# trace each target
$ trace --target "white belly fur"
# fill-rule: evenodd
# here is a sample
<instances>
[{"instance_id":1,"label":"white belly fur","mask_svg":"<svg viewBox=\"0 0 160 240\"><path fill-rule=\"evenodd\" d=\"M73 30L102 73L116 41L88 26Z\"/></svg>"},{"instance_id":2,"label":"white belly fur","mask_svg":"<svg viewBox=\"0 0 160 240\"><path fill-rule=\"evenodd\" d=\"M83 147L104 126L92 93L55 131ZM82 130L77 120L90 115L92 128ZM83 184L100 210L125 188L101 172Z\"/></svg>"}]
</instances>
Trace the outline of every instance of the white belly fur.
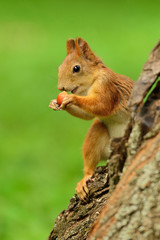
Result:
<instances>
[{"instance_id":1,"label":"white belly fur","mask_svg":"<svg viewBox=\"0 0 160 240\"><path fill-rule=\"evenodd\" d=\"M122 112L118 112L112 115L107 118L103 119L102 118L100 119L106 126L107 127L110 138L115 138L122 137L124 135L125 131L126 128L129 121L129 114L128 112L124 112L120 111Z\"/></svg>"}]
</instances>

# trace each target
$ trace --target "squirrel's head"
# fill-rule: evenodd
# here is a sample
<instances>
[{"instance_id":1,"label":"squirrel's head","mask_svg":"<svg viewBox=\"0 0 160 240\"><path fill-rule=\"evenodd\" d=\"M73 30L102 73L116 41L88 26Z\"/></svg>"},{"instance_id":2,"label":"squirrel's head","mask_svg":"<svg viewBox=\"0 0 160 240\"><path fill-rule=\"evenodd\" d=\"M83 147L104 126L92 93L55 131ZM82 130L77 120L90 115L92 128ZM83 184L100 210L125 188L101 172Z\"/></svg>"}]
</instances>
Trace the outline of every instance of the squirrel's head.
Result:
<instances>
[{"instance_id":1,"label":"squirrel's head","mask_svg":"<svg viewBox=\"0 0 160 240\"><path fill-rule=\"evenodd\" d=\"M67 42L67 55L63 62L60 66L58 70L58 89L62 91L62 90L69 91L78 95L87 95L87 93L89 89L92 85L95 79L97 72L99 68L96 66L101 65L101 68L103 63L100 58L96 56L90 48L87 42L81 38L77 38L76 40L70 39Z\"/></svg>"}]
</instances>

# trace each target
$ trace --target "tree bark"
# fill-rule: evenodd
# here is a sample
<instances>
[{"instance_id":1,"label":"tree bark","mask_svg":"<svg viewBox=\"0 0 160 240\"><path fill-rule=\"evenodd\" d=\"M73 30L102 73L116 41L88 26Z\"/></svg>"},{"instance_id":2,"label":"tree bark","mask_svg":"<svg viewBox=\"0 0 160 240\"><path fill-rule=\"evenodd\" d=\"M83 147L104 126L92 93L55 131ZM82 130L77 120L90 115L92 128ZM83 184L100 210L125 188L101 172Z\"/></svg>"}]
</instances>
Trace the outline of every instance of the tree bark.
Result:
<instances>
[{"instance_id":1,"label":"tree bark","mask_svg":"<svg viewBox=\"0 0 160 240\"><path fill-rule=\"evenodd\" d=\"M61 212L57 218L54 226L47 240L70 240L68 239L79 240L87 239L94 240L123 240L153 240L160 240L160 83L159 79L160 73L160 40L150 54L149 58L145 64L141 74L133 89L130 99L129 104L131 111L131 119L124 137L117 139L113 139L111 143L111 151L107 166L96 168L95 172L91 178L87 183L89 190L90 198L88 202L83 202L78 199L77 195L73 196L67 209ZM145 97L153 85L154 89Z\"/></svg>"}]
</instances>

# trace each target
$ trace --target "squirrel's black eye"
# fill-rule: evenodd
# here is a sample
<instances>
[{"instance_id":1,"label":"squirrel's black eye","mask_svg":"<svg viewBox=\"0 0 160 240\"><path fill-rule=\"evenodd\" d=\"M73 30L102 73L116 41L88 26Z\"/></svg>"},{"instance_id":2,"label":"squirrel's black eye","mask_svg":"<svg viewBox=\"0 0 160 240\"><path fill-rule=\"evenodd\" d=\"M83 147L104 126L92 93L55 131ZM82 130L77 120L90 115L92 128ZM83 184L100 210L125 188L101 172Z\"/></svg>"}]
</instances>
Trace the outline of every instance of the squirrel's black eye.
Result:
<instances>
[{"instance_id":1,"label":"squirrel's black eye","mask_svg":"<svg viewBox=\"0 0 160 240\"><path fill-rule=\"evenodd\" d=\"M73 73L81 71L80 70L80 66L79 65L75 65L73 68Z\"/></svg>"}]
</instances>

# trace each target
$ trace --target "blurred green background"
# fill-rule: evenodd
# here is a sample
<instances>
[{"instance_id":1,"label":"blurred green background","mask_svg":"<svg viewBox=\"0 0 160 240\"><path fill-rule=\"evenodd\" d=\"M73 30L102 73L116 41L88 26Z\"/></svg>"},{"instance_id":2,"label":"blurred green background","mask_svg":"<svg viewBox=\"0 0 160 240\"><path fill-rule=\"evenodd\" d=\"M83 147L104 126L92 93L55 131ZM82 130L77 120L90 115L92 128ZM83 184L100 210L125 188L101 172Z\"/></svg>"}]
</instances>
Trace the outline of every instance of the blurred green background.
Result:
<instances>
[{"instance_id":1,"label":"blurred green background","mask_svg":"<svg viewBox=\"0 0 160 240\"><path fill-rule=\"evenodd\" d=\"M89 42L92 49L103 59L106 64L116 72L129 76L136 81L147 58L149 53L160 37L160 1L120 1L91 0L71 1L36 1L30 0L18 1L0 0L0 135L0 240L7 240L16 239L31 240L46 239L53 226L56 216L67 207L69 200L75 192L76 183L83 177L83 164L81 150L83 140L91 122L77 119L64 112L55 112L48 108L49 102L58 95L57 84L57 69L66 55L66 39L80 36Z\"/></svg>"}]
</instances>

